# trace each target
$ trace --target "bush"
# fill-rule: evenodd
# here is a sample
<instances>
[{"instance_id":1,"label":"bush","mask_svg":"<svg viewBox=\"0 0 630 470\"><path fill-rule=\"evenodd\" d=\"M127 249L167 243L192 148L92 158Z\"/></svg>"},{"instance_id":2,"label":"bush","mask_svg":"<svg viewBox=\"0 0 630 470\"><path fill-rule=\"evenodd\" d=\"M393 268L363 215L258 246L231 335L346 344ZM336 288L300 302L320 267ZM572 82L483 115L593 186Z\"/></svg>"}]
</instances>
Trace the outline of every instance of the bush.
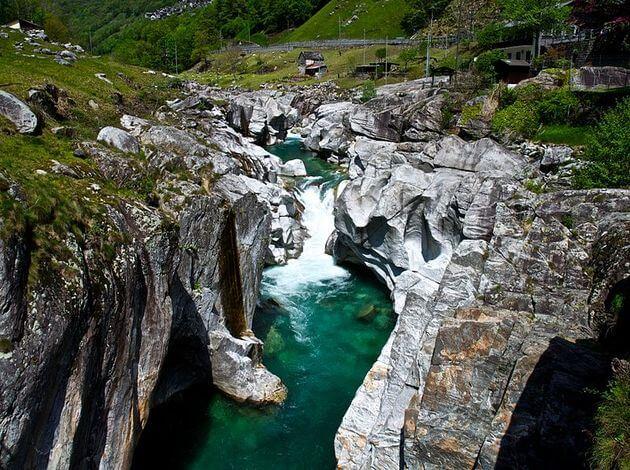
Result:
<instances>
[{"instance_id":1,"label":"bush","mask_svg":"<svg viewBox=\"0 0 630 470\"><path fill-rule=\"evenodd\" d=\"M487 51L479 55L474 62L474 66L477 72L488 82L495 82L498 77L495 65L501 60L507 58L506 53L497 49Z\"/></svg>"},{"instance_id":2,"label":"bush","mask_svg":"<svg viewBox=\"0 0 630 470\"><path fill-rule=\"evenodd\" d=\"M367 80L363 85L361 100L363 103L367 102L376 97L376 89L374 81L370 80Z\"/></svg>"},{"instance_id":3,"label":"bush","mask_svg":"<svg viewBox=\"0 0 630 470\"><path fill-rule=\"evenodd\" d=\"M624 375L613 381L608 389L603 395L603 400L597 410L595 418L596 425L594 449L592 455L592 463L594 468L605 470L620 469L625 470L630 468L630 378Z\"/></svg>"},{"instance_id":4,"label":"bush","mask_svg":"<svg viewBox=\"0 0 630 470\"><path fill-rule=\"evenodd\" d=\"M526 138L534 137L540 125L540 115L538 109L534 104L523 101L518 101L513 104L496 112L492 120L492 129L496 132L503 135L516 134Z\"/></svg>"},{"instance_id":5,"label":"bush","mask_svg":"<svg viewBox=\"0 0 630 470\"><path fill-rule=\"evenodd\" d=\"M543 123L548 124L559 124L576 122L579 114L580 103L577 97L567 88L562 88L552 91L544 95L540 101L538 107L540 111L540 115Z\"/></svg>"},{"instance_id":6,"label":"bush","mask_svg":"<svg viewBox=\"0 0 630 470\"><path fill-rule=\"evenodd\" d=\"M473 105L463 105L461 112L460 121L462 125L467 125L471 120L478 119L482 116L483 105L482 103L478 103Z\"/></svg>"},{"instance_id":7,"label":"bush","mask_svg":"<svg viewBox=\"0 0 630 470\"><path fill-rule=\"evenodd\" d=\"M590 163L574 173L574 185L579 188L596 188L601 187L630 188L630 125L630 96L621 102L604 116L600 124L595 127L589 139L585 153L585 159Z\"/></svg>"},{"instance_id":8,"label":"bush","mask_svg":"<svg viewBox=\"0 0 630 470\"><path fill-rule=\"evenodd\" d=\"M580 113L581 105L579 99L567 87L551 91L547 91L535 84L531 84L518 88L502 90L500 94L500 109L492 122L496 132L507 133L512 132L528 138L533 137L541 123L548 125L573 123L577 121Z\"/></svg>"}]
</instances>

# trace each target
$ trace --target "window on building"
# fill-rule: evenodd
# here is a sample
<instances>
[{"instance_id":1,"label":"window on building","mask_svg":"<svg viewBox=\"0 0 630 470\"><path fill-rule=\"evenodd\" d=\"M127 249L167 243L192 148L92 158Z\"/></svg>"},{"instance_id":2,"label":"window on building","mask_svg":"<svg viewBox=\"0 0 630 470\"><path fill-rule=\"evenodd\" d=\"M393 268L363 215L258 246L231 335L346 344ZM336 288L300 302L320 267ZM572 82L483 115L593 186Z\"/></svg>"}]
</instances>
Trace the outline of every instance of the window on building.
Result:
<instances>
[{"instance_id":1,"label":"window on building","mask_svg":"<svg viewBox=\"0 0 630 470\"><path fill-rule=\"evenodd\" d=\"M526 54L526 61L531 61L532 54L531 51L527 51Z\"/></svg>"},{"instance_id":2,"label":"window on building","mask_svg":"<svg viewBox=\"0 0 630 470\"><path fill-rule=\"evenodd\" d=\"M521 52L519 51L520 52L516 52L516 60L521 60Z\"/></svg>"},{"instance_id":3,"label":"window on building","mask_svg":"<svg viewBox=\"0 0 630 470\"><path fill-rule=\"evenodd\" d=\"M512 58L512 53L508 53L507 56L508 60L511 60Z\"/></svg>"}]
</instances>

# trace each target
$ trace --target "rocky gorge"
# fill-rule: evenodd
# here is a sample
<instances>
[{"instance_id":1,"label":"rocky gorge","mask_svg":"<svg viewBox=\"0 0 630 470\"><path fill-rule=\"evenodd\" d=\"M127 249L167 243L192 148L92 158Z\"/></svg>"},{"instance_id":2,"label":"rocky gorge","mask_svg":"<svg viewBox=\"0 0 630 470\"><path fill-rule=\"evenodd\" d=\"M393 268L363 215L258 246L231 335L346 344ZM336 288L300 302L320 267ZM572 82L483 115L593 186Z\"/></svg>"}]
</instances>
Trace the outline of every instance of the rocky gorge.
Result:
<instances>
[{"instance_id":1,"label":"rocky gorge","mask_svg":"<svg viewBox=\"0 0 630 470\"><path fill-rule=\"evenodd\" d=\"M309 235L300 219L304 209L289 181L307 172L300 160L284 163L261 147L284 140L290 131L301 133L306 147L347 168L348 179L340 184L335 203L335 229L326 246L338 263L364 267L389 288L397 318L392 334L359 388L337 431L334 446L339 468L487 468L583 465L592 400L584 390L601 387L608 379L611 355L592 343L625 333L608 311L609 296L626 286L629 276L630 192L623 190L570 191L566 180L575 161L568 147L504 144L490 138L466 140L447 129L447 105L453 98L443 79L432 85L423 80L382 87L370 102L309 90L227 91L191 83L149 120L124 114L118 127L105 127L94 141L79 143L76 155L95 162L103 179L115 185L150 174L157 181L147 201L104 200L100 225L83 238L69 233L61 253L37 259L29 225L1 241L0 392L0 463L8 468L130 468L134 449L152 409L194 383L210 383L235 400L261 405L281 403L288 392L280 379L263 367L264 345L251 331L264 266L282 265L299 256ZM37 117L10 99L18 123L34 131ZM53 164L44 171L81 179L80 169ZM20 203L20 187L3 174L5 188ZM141 151L147 159L132 158Z\"/></svg>"}]
</instances>

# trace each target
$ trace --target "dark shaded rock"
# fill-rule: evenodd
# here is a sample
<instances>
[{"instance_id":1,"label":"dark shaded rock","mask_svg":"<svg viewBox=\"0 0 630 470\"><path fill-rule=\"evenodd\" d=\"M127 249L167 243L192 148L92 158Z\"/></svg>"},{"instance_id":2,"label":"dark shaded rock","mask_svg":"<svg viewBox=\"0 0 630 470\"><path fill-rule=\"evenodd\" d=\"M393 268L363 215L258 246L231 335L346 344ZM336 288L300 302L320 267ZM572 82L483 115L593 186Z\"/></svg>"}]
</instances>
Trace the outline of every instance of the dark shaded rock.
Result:
<instances>
[{"instance_id":1,"label":"dark shaded rock","mask_svg":"<svg viewBox=\"0 0 630 470\"><path fill-rule=\"evenodd\" d=\"M29 90L28 97L28 102L41 112L50 117L57 120L63 120L69 117L72 108L75 104L65 91L52 84L47 84L40 88L33 88Z\"/></svg>"}]
</instances>

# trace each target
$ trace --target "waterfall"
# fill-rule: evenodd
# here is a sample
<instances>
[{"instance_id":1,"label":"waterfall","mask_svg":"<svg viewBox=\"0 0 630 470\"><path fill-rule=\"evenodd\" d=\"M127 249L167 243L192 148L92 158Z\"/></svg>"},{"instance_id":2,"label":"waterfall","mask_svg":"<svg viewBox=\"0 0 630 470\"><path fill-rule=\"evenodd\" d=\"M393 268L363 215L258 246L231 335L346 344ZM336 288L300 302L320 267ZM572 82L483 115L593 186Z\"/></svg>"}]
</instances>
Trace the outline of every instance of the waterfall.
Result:
<instances>
[{"instance_id":1,"label":"waterfall","mask_svg":"<svg viewBox=\"0 0 630 470\"><path fill-rule=\"evenodd\" d=\"M325 253L325 246L328 239L334 230L334 188L326 188L322 185L310 181L306 187L297 190L297 197L304 207L304 211L302 221L309 234L309 238L305 241L302 254L298 259L290 260L286 266L280 266L269 269L265 272L265 284L271 288L266 290L271 294L283 298L297 294L303 289L321 284L332 279L349 277L348 271L336 265L333 258Z\"/></svg>"},{"instance_id":2,"label":"waterfall","mask_svg":"<svg viewBox=\"0 0 630 470\"><path fill-rule=\"evenodd\" d=\"M313 302L313 292L320 292L323 296L328 289L320 289L334 280L337 286L329 285L329 289L336 288L351 276L347 270L335 264L333 257L325 253L326 242L334 230L334 189L320 183L319 178L306 180L305 186L296 190L297 197L304 207L302 222L308 231L309 237L305 242L301 256L297 259L289 260L287 265L274 267L266 270L263 279L263 290L265 294L282 301L284 308L291 312L293 328L300 340L308 341L306 330L308 320L305 316L305 310L302 306L303 301Z\"/></svg>"}]
</instances>

